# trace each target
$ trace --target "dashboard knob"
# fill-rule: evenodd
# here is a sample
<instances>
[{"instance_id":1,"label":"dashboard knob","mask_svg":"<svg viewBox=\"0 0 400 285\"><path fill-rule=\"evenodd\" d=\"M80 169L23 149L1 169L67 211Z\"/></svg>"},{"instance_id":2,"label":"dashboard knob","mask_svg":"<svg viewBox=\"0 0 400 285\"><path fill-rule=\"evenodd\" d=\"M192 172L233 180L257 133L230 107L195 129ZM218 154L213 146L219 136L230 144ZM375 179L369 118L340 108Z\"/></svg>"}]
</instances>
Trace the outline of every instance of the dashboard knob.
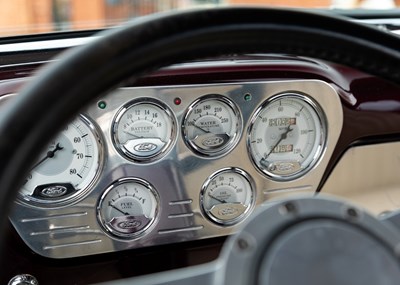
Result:
<instances>
[{"instance_id":1,"label":"dashboard knob","mask_svg":"<svg viewBox=\"0 0 400 285\"><path fill-rule=\"evenodd\" d=\"M35 277L31 275L27 274L22 274L14 276L9 282L8 285L38 285L39 283Z\"/></svg>"}]
</instances>

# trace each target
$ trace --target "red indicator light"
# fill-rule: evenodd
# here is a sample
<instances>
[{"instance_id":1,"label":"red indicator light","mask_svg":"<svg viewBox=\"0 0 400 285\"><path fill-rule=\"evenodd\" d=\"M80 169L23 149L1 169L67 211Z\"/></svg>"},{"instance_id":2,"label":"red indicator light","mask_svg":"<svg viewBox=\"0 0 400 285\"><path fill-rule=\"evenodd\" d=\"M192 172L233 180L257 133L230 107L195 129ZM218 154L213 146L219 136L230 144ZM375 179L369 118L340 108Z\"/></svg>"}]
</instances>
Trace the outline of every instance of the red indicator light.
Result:
<instances>
[{"instance_id":1,"label":"red indicator light","mask_svg":"<svg viewBox=\"0 0 400 285\"><path fill-rule=\"evenodd\" d=\"M182 101L181 99L177 97L177 98L174 99L174 104L176 105L180 105Z\"/></svg>"}]
</instances>

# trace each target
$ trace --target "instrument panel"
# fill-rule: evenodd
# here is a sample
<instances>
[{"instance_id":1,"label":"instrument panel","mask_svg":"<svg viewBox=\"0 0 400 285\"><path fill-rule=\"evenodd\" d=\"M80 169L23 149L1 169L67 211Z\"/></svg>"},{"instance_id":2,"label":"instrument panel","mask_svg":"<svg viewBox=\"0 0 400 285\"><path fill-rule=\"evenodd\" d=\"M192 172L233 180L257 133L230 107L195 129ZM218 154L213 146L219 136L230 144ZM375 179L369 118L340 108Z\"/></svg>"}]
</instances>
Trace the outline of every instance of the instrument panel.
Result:
<instances>
[{"instance_id":1,"label":"instrument panel","mask_svg":"<svg viewBox=\"0 0 400 285\"><path fill-rule=\"evenodd\" d=\"M17 231L30 248L41 255L53 258L68 258L228 235L235 232L253 211L277 197L315 191L341 132L343 117L339 96L329 84L316 80L279 81L173 86L120 88L99 99L99 101L85 109L46 146L24 183L10 219Z\"/></svg>"}]
</instances>

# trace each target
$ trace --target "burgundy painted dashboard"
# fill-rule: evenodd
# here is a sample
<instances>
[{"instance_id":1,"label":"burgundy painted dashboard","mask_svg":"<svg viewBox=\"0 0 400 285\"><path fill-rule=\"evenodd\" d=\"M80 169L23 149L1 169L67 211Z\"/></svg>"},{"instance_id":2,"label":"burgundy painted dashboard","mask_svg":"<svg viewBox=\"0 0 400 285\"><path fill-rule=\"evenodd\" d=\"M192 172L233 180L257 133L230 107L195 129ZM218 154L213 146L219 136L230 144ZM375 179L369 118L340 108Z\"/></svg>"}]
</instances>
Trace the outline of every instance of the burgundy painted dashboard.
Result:
<instances>
[{"instance_id":1,"label":"burgundy painted dashboard","mask_svg":"<svg viewBox=\"0 0 400 285\"><path fill-rule=\"evenodd\" d=\"M400 139L400 87L370 75L339 65L307 58L296 57L288 55L250 55L248 56L233 56L173 66L165 69L134 82L126 81L126 86L152 87L157 86L176 86L206 84L232 84L246 82L264 82L317 79L327 83L339 94L343 113L343 126L340 136L317 188L318 192L346 150L354 146L396 141ZM85 284L144 274L202 263L215 259L225 238L220 237L168 245L163 245L114 253L58 260L42 257L28 249L10 224L8 242L6 264L2 265L2 269L7 275L1 274L0 283L6 284L12 276L22 273L28 273L36 276L41 284ZM9 64L0 67L0 96L15 93L34 75L36 69L43 65L32 55L27 63ZM53 52L40 56L40 61L50 60L50 56L55 56ZM20 58L20 54L8 54L8 60ZM156 263L155 260L164 260Z\"/></svg>"}]
</instances>

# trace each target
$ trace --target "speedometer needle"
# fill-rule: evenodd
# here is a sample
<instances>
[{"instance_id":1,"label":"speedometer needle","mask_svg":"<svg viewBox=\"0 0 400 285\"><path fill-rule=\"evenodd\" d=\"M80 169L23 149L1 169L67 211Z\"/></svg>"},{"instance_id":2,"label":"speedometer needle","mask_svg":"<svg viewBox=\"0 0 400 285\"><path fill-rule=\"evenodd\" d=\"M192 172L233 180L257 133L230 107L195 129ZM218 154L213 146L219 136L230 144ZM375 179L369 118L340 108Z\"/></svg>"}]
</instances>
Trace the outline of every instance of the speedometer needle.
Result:
<instances>
[{"instance_id":1,"label":"speedometer needle","mask_svg":"<svg viewBox=\"0 0 400 285\"><path fill-rule=\"evenodd\" d=\"M45 161L49 158L53 158L55 154L58 150L62 150L64 148L60 146L60 143L57 143L55 149L51 150L53 151L48 151L45 157L43 158L35 164L32 168L33 169L35 168Z\"/></svg>"},{"instance_id":2,"label":"speedometer needle","mask_svg":"<svg viewBox=\"0 0 400 285\"><path fill-rule=\"evenodd\" d=\"M109 202L109 206L113 208L123 214L129 216L130 214L121 210L112 204L110 200Z\"/></svg>"},{"instance_id":3,"label":"speedometer needle","mask_svg":"<svg viewBox=\"0 0 400 285\"><path fill-rule=\"evenodd\" d=\"M268 157L273 151L280 143L283 140L287 138L287 134L293 130L294 129L290 129L291 125L289 125L285 132L281 134L281 135L280 139L277 142L271 149L268 154L263 158L265 159L269 158Z\"/></svg>"}]
</instances>

